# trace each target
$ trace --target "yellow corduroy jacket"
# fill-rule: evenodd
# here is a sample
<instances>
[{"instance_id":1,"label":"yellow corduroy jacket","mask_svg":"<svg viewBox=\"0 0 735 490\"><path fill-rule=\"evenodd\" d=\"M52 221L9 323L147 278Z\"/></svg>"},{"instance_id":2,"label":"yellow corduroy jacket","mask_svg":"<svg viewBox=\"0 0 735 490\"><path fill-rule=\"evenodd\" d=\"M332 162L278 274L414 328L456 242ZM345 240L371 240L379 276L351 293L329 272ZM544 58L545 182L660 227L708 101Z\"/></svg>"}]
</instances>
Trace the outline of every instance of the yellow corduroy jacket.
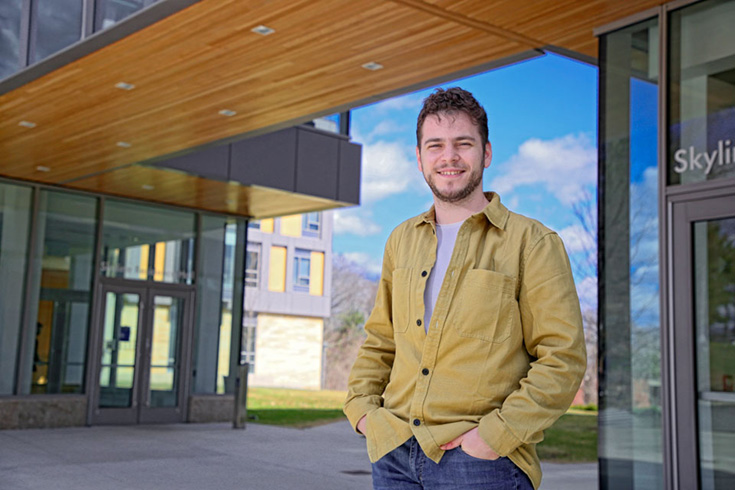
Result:
<instances>
[{"instance_id":1,"label":"yellow corduroy jacket","mask_svg":"<svg viewBox=\"0 0 735 490\"><path fill-rule=\"evenodd\" d=\"M579 303L567 255L559 236L536 221L506 210L497 194L487 192L488 206L462 223L427 333L423 327L425 285L437 255L434 210L400 224L388 238L375 306L365 325L367 336L352 370L344 410L353 428L365 414L368 455L373 463L414 436L428 457L438 463L444 452L438 447L479 425L479 434L498 455L508 457L527 474L537 489L542 477L535 445L543 439L543 432L569 408L586 369L585 343Z\"/></svg>"}]
</instances>

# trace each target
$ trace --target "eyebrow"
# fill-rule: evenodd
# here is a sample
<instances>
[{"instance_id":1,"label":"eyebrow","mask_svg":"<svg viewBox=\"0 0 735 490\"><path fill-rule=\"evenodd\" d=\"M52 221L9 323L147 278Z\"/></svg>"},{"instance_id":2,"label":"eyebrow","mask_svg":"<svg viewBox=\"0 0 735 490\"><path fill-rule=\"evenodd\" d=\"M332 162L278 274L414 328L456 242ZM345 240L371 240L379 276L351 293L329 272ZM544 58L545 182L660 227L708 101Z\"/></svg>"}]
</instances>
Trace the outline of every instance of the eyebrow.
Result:
<instances>
[{"instance_id":1,"label":"eyebrow","mask_svg":"<svg viewBox=\"0 0 735 490\"><path fill-rule=\"evenodd\" d=\"M478 140L474 137L470 135L463 135L452 139L452 141L459 141L466 140L474 141ZM445 138L430 138L424 141L424 145L427 144L435 142L441 142L445 141Z\"/></svg>"}]
</instances>

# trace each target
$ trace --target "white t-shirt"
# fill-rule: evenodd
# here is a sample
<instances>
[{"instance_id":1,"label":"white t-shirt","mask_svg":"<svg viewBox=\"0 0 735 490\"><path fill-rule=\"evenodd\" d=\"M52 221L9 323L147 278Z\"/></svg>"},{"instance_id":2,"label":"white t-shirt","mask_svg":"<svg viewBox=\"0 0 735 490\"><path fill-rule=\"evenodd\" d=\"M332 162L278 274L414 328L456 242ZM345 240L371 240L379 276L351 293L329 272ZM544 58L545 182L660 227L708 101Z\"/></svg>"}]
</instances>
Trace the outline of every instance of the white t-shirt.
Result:
<instances>
[{"instance_id":1,"label":"white t-shirt","mask_svg":"<svg viewBox=\"0 0 735 490\"><path fill-rule=\"evenodd\" d=\"M436 262L429 275L424 294L424 302L425 306L424 323L425 331L428 332L431 318L453 251L459 229L464 221L461 221L456 223L440 225L436 224L437 244Z\"/></svg>"}]
</instances>

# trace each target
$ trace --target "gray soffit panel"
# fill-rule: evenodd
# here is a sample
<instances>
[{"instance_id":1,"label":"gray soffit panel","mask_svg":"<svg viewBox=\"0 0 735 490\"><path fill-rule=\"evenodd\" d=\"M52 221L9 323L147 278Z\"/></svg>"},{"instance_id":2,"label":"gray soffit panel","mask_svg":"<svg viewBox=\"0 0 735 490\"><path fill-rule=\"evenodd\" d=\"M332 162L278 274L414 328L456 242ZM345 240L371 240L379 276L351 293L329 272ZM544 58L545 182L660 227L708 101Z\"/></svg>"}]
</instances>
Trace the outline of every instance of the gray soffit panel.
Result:
<instances>
[{"instance_id":1,"label":"gray soffit panel","mask_svg":"<svg viewBox=\"0 0 735 490\"><path fill-rule=\"evenodd\" d=\"M222 181L227 180L229 172L230 149L229 145L209 147L200 151L183 155L155 163L155 166L169 168L183 171L190 174Z\"/></svg>"},{"instance_id":2,"label":"gray soffit panel","mask_svg":"<svg viewBox=\"0 0 735 490\"><path fill-rule=\"evenodd\" d=\"M201 147L196 151L154 161L143 162L144 165L178 170L194 175L214 180L235 182L247 186L256 186L287 191L309 196L324 198L351 204L359 204L361 167L361 145L349 142L348 137L303 126L298 126L228 144Z\"/></svg>"},{"instance_id":3,"label":"gray soffit panel","mask_svg":"<svg viewBox=\"0 0 735 490\"><path fill-rule=\"evenodd\" d=\"M338 175L339 163L339 138L320 132L299 128L297 148L296 192L311 195L337 200Z\"/></svg>"},{"instance_id":4,"label":"gray soffit panel","mask_svg":"<svg viewBox=\"0 0 735 490\"><path fill-rule=\"evenodd\" d=\"M361 146L347 141L340 141L339 146L338 194L337 199L343 202L359 204L360 200L361 157Z\"/></svg>"},{"instance_id":5,"label":"gray soffit panel","mask_svg":"<svg viewBox=\"0 0 735 490\"><path fill-rule=\"evenodd\" d=\"M232 147L229 179L247 185L256 185L290 191L296 191L297 132L298 128L291 128L237 142L230 145Z\"/></svg>"}]
</instances>

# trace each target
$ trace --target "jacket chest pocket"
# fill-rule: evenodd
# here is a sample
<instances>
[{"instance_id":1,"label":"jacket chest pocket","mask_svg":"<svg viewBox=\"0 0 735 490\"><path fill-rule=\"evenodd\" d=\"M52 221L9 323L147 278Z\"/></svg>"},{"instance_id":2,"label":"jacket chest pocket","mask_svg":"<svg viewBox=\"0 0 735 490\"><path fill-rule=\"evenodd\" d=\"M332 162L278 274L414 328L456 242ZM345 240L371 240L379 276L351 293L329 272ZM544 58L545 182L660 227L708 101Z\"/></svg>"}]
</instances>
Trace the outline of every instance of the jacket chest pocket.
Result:
<instances>
[{"instance_id":1,"label":"jacket chest pocket","mask_svg":"<svg viewBox=\"0 0 735 490\"><path fill-rule=\"evenodd\" d=\"M469 270L455 296L454 321L459 334L464 337L476 338L487 342L500 343L506 341L510 336L514 318L517 311L517 303L515 299L515 280L511 277L491 270Z\"/></svg>"},{"instance_id":2,"label":"jacket chest pocket","mask_svg":"<svg viewBox=\"0 0 735 490\"><path fill-rule=\"evenodd\" d=\"M400 268L393 271L392 284L392 318L394 331L400 333L404 333L408 328L412 305L411 275L412 269L406 268Z\"/></svg>"}]
</instances>

